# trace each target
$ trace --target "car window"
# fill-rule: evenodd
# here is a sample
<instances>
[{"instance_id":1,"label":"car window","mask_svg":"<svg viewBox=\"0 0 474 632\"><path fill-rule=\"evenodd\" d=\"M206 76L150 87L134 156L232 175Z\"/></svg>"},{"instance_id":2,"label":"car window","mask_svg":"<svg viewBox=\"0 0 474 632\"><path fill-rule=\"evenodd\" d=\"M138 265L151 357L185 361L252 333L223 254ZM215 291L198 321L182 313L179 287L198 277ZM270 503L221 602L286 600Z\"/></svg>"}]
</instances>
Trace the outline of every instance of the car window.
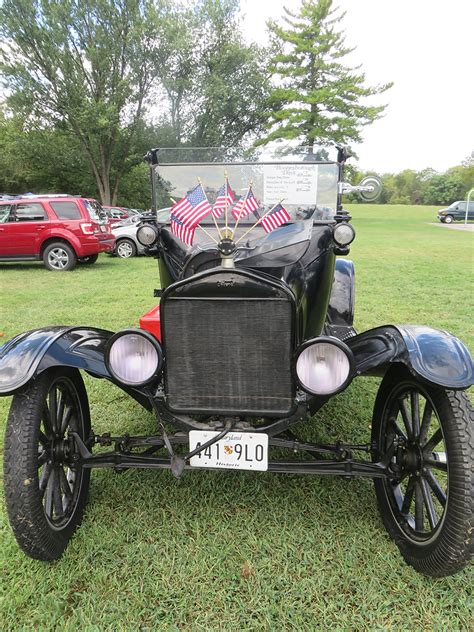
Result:
<instances>
[{"instance_id":1,"label":"car window","mask_svg":"<svg viewBox=\"0 0 474 632\"><path fill-rule=\"evenodd\" d=\"M80 211L77 205L74 201L61 201L59 202L51 202L50 204L56 215L60 219L82 219Z\"/></svg>"},{"instance_id":2,"label":"car window","mask_svg":"<svg viewBox=\"0 0 474 632\"><path fill-rule=\"evenodd\" d=\"M15 214L15 219L17 222L38 221L42 221L48 219L46 212L41 203L25 203L16 205Z\"/></svg>"},{"instance_id":3,"label":"car window","mask_svg":"<svg viewBox=\"0 0 474 632\"><path fill-rule=\"evenodd\" d=\"M12 207L11 205L1 205L0 208L0 223L2 223L7 222L9 217L10 211Z\"/></svg>"},{"instance_id":4,"label":"car window","mask_svg":"<svg viewBox=\"0 0 474 632\"><path fill-rule=\"evenodd\" d=\"M99 203L95 201L93 202L89 200L84 200L84 204L88 212L89 216L92 221L99 221L107 218L107 216L105 211Z\"/></svg>"}]
</instances>

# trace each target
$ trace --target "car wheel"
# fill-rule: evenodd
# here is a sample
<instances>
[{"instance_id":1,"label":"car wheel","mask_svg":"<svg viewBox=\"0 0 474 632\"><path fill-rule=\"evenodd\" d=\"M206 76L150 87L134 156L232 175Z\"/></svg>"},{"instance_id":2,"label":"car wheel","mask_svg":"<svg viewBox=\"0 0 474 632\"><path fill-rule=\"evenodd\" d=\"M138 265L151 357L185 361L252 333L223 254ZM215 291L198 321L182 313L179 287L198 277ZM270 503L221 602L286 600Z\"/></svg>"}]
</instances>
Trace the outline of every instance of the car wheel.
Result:
<instances>
[{"instance_id":1,"label":"car wheel","mask_svg":"<svg viewBox=\"0 0 474 632\"><path fill-rule=\"evenodd\" d=\"M378 451L377 461L392 448L394 455L390 462L393 478L375 479L375 489L382 520L389 534L399 548L406 561L418 571L428 576L439 577L456 573L468 563L474 550L474 412L465 393L461 391L451 391L422 384L405 369L393 368L386 375L381 384L375 403L372 440Z\"/></svg>"},{"instance_id":2,"label":"car wheel","mask_svg":"<svg viewBox=\"0 0 474 632\"><path fill-rule=\"evenodd\" d=\"M97 262L98 258L98 254L94 254L86 257L82 257L78 259L78 263L85 265L91 265Z\"/></svg>"},{"instance_id":3,"label":"car wheel","mask_svg":"<svg viewBox=\"0 0 474 632\"><path fill-rule=\"evenodd\" d=\"M48 245L43 254L43 262L48 269L54 271L67 271L71 270L76 266L77 258L73 249L67 244L63 242L56 242Z\"/></svg>"},{"instance_id":4,"label":"car wheel","mask_svg":"<svg viewBox=\"0 0 474 632\"><path fill-rule=\"evenodd\" d=\"M6 504L10 523L19 546L31 557L45 561L51 561L60 557L81 521L88 494L90 471L81 467L79 455L71 431L76 433L86 442L90 434L90 420L87 396L81 376L77 370L62 367L48 370L30 382L27 388L14 396L8 417L4 451L4 480Z\"/></svg>"},{"instance_id":5,"label":"car wheel","mask_svg":"<svg viewBox=\"0 0 474 632\"><path fill-rule=\"evenodd\" d=\"M446 215L444 221L445 223L449 224L453 222L454 220L453 216L451 215Z\"/></svg>"},{"instance_id":6,"label":"car wheel","mask_svg":"<svg viewBox=\"0 0 474 632\"><path fill-rule=\"evenodd\" d=\"M136 245L131 240L127 239L122 239L117 242L116 248L116 254L121 258L128 258L136 256L137 252Z\"/></svg>"}]
</instances>

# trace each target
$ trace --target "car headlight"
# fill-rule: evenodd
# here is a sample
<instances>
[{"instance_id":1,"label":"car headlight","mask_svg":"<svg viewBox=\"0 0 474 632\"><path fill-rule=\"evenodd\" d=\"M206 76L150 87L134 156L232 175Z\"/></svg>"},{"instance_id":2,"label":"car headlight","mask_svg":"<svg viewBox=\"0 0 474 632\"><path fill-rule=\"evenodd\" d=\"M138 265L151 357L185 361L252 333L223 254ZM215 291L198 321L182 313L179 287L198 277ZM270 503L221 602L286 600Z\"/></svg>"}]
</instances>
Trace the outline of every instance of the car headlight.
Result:
<instances>
[{"instance_id":1,"label":"car headlight","mask_svg":"<svg viewBox=\"0 0 474 632\"><path fill-rule=\"evenodd\" d=\"M163 357L161 346L155 338L147 332L132 329L119 332L109 339L105 352L105 362L110 373L117 381L133 386L144 385L156 377L161 369Z\"/></svg>"},{"instance_id":2,"label":"car headlight","mask_svg":"<svg viewBox=\"0 0 474 632\"><path fill-rule=\"evenodd\" d=\"M137 239L141 245L146 246L150 246L154 244L157 240L158 236L158 232L155 226L147 223L139 227L136 235Z\"/></svg>"},{"instance_id":3,"label":"car headlight","mask_svg":"<svg viewBox=\"0 0 474 632\"><path fill-rule=\"evenodd\" d=\"M349 245L354 240L355 236L355 230L351 224L346 223L342 223L336 225L333 232L333 237L335 242L340 246L344 247Z\"/></svg>"},{"instance_id":4,"label":"car headlight","mask_svg":"<svg viewBox=\"0 0 474 632\"><path fill-rule=\"evenodd\" d=\"M354 375L354 363L353 354L346 344L335 338L325 337L320 337L304 344L298 352L295 369L299 383L304 390L315 395L330 395L338 392L348 385Z\"/></svg>"}]
</instances>

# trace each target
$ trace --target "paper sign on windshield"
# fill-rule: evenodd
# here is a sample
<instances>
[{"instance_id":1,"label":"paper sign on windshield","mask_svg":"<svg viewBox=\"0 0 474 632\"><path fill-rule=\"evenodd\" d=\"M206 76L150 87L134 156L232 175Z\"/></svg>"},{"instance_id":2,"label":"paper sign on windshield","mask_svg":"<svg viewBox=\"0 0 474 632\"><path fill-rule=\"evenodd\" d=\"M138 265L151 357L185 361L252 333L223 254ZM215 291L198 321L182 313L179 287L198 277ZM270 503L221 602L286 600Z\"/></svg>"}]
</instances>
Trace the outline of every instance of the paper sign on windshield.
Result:
<instances>
[{"instance_id":1,"label":"paper sign on windshield","mask_svg":"<svg viewBox=\"0 0 474 632\"><path fill-rule=\"evenodd\" d=\"M267 205L273 204L283 199L292 204L309 205L315 205L317 197L318 164L300 164L302 165L291 164L287 165L283 164L272 164L263 166L264 184L264 204Z\"/></svg>"}]
</instances>

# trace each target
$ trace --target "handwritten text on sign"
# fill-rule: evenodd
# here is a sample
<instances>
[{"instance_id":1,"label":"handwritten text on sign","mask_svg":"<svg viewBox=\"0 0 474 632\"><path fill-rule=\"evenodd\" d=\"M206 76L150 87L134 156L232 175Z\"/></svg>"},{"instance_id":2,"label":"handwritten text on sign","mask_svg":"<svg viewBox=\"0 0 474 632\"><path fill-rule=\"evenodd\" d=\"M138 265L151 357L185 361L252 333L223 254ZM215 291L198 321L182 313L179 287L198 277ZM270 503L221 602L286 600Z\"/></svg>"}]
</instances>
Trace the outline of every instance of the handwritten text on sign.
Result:
<instances>
[{"instance_id":1,"label":"handwritten text on sign","mask_svg":"<svg viewBox=\"0 0 474 632\"><path fill-rule=\"evenodd\" d=\"M317 196L318 165L290 164L292 165L277 164L264 166L264 205L274 204L283 198L287 204L315 205Z\"/></svg>"}]
</instances>

